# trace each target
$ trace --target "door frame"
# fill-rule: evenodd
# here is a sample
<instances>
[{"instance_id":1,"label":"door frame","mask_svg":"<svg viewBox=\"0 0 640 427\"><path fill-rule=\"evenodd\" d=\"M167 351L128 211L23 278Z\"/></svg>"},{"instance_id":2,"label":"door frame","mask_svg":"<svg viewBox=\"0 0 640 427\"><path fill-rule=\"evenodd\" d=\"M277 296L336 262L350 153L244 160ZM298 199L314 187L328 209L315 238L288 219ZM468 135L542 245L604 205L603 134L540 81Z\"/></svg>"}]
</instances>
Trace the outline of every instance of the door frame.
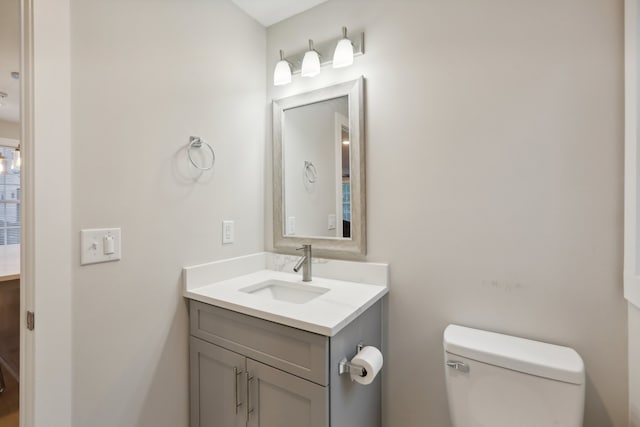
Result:
<instances>
[{"instance_id":1,"label":"door frame","mask_svg":"<svg viewBox=\"0 0 640 427\"><path fill-rule=\"evenodd\" d=\"M21 212L21 243L20 266L20 315L25 316L28 311L34 312L34 253L32 249L35 243L33 231L34 227L33 190L34 177L33 148L33 61L33 5L31 0L21 0L20 11L21 40L20 45L20 95L21 155L22 159L21 172L22 203ZM19 423L20 427L35 427L35 334L26 328L26 317L20 319L20 364Z\"/></svg>"},{"instance_id":2,"label":"door frame","mask_svg":"<svg viewBox=\"0 0 640 427\"><path fill-rule=\"evenodd\" d=\"M20 0L21 40L21 145L23 160L21 173L22 185L21 290L21 318L20 427L72 426L72 266L76 247L72 244L71 149L71 33L70 0ZM25 320L27 311L35 312L35 330L28 330Z\"/></svg>"},{"instance_id":3,"label":"door frame","mask_svg":"<svg viewBox=\"0 0 640 427\"><path fill-rule=\"evenodd\" d=\"M334 174L336 183L335 187L336 195L336 210L335 214L336 218L336 233L335 237L339 238L343 238L343 204L342 181L342 148L343 144L342 139L342 134L343 128L349 128L349 118L335 111L334 116L334 143L335 151L334 156L335 170Z\"/></svg>"}]
</instances>

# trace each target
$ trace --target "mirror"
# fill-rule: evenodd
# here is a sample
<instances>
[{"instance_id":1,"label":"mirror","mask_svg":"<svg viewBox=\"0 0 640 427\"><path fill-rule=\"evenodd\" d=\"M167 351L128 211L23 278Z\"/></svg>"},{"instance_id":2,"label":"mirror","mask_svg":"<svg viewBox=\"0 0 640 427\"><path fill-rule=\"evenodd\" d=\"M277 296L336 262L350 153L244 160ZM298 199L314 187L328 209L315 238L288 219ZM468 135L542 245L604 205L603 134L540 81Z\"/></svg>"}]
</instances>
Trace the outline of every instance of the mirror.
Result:
<instances>
[{"instance_id":1,"label":"mirror","mask_svg":"<svg viewBox=\"0 0 640 427\"><path fill-rule=\"evenodd\" d=\"M291 250L305 243L311 243L315 252L330 256L342 254L365 255L365 200L363 78L356 80L273 101L274 181L274 245L277 250Z\"/></svg>"}]
</instances>

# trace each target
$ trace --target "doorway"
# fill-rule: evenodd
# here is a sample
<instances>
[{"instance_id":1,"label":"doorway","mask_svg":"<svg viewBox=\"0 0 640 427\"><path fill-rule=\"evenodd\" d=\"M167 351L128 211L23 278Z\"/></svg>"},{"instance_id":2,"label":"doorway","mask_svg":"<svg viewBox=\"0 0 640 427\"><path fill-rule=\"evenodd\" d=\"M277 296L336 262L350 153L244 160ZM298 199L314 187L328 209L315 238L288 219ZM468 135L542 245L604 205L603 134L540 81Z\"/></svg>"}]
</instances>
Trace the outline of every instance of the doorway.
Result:
<instances>
[{"instance_id":1,"label":"doorway","mask_svg":"<svg viewBox=\"0 0 640 427\"><path fill-rule=\"evenodd\" d=\"M20 176L21 162L19 146L21 137L20 114L20 4L20 0L6 0L0 3L0 427L19 427L20 375L20 300L21 296L20 283L20 252L21 218L20 199L21 189Z\"/></svg>"}]
</instances>

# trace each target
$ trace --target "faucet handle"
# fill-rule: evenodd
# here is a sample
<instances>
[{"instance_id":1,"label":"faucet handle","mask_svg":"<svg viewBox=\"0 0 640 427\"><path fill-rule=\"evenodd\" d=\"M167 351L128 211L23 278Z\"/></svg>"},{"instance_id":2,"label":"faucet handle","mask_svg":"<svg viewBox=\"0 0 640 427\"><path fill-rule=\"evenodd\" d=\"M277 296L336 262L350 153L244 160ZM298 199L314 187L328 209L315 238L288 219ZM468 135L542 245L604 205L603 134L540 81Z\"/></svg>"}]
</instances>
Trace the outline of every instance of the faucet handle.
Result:
<instances>
[{"instance_id":1,"label":"faucet handle","mask_svg":"<svg viewBox=\"0 0 640 427\"><path fill-rule=\"evenodd\" d=\"M302 247L296 248L296 250L304 250L308 248L310 249L311 248L311 244L303 244Z\"/></svg>"}]
</instances>

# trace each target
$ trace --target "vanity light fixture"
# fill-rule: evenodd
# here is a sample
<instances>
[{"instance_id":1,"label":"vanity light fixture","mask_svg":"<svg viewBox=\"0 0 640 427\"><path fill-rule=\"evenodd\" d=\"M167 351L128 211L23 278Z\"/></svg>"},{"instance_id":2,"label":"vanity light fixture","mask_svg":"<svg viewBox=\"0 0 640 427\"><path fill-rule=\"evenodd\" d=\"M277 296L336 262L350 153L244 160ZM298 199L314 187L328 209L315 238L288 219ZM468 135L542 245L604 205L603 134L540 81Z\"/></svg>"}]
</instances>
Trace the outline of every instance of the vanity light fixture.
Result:
<instances>
[{"instance_id":1,"label":"vanity light fixture","mask_svg":"<svg viewBox=\"0 0 640 427\"><path fill-rule=\"evenodd\" d=\"M353 44L351 40L347 37L347 28L342 26L342 39L338 43L334 52L333 61L333 68L340 68L349 66L353 64L354 50Z\"/></svg>"},{"instance_id":2,"label":"vanity light fixture","mask_svg":"<svg viewBox=\"0 0 640 427\"><path fill-rule=\"evenodd\" d=\"M312 77L317 76L320 72L320 57L318 53L313 46L313 42L310 38L309 43L309 50L305 54L302 63L301 76L306 77Z\"/></svg>"},{"instance_id":3,"label":"vanity light fixture","mask_svg":"<svg viewBox=\"0 0 640 427\"><path fill-rule=\"evenodd\" d=\"M13 156L12 169L20 169L21 167L21 158L20 145L18 145L18 146L14 152Z\"/></svg>"},{"instance_id":4,"label":"vanity light fixture","mask_svg":"<svg viewBox=\"0 0 640 427\"><path fill-rule=\"evenodd\" d=\"M0 154L0 174L4 174L6 171L5 162L6 164L6 158L1 152Z\"/></svg>"},{"instance_id":5,"label":"vanity light fixture","mask_svg":"<svg viewBox=\"0 0 640 427\"><path fill-rule=\"evenodd\" d=\"M333 64L333 68L337 68L346 67L353 64L355 56L364 55L364 33L360 31L352 32L350 37L347 37L347 28L342 26L342 33L341 37L337 37L315 44L313 40L309 40L309 46L308 50L295 53L286 57L282 51L280 51L280 58L275 67L274 72L274 85L279 86L288 84L292 82L292 75L299 73L304 77L313 77L318 75L321 71L321 67L326 65Z\"/></svg>"},{"instance_id":6,"label":"vanity light fixture","mask_svg":"<svg viewBox=\"0 0 640 427\"><path fill-rule=\"evenodd\" d=\"M292 79L291 64L284 58L284 54L283 50L280 50L280 61L276 65L274 72L274 85L277 86L285 85L291 83Z\"/></svg>"}]
</instances>

